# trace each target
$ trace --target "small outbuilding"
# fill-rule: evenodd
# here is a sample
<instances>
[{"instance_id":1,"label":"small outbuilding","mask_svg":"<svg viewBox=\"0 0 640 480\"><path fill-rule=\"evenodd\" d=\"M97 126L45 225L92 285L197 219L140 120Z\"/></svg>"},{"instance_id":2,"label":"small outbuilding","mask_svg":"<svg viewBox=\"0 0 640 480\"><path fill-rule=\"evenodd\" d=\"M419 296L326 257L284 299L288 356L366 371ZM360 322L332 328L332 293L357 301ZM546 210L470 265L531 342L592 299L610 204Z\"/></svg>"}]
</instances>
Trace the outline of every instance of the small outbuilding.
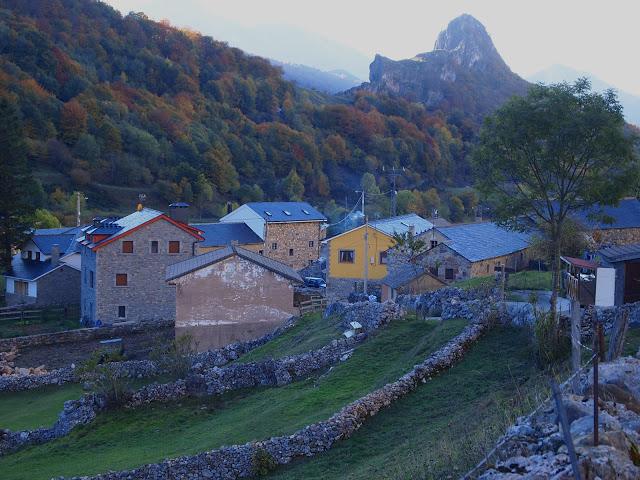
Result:
<instances>
[{"instance_id":1,"label":"small outbuilding","mask_svg":"<svg viewBox=\"0 0 640 480\"><path fill-rule=\"evenodd\" d=\"M426 266L413 263L404 263L394 268L394 270L387 275L382 282L381 300L384 302L390 300L395 300L398 294L410 294L415 295L436 290L445 286L445 283L430 272Z\"/></svg>"},{"instance_id":2,"label":"small outbuilding","mask_svg":"<svg viewBox=\"0 0 640 480\"><path fill-rule=\"evenodd\" d=\"M166 281L176 286L176 335L191 334L199 350L218 348L237 341L244 341L260 337L272 330L297 313L294 303L294 286L303 282L299 274L287 265L236 245L229 246L168 266L166 274Z\"/></svg>"},{"instance_id":3,"label":"small outbuilding","mask_svg":"<svg viewBox=\"0 0 640 480\"><path fill-rule=\"evenodd\" d=\"M615 269L615 275L611 275L615 283L615 304L618 305L640 301L640 243L616 246L599 250L598 255L601 260L602 266L609 267Z\"/></svg>"}]
</instances>

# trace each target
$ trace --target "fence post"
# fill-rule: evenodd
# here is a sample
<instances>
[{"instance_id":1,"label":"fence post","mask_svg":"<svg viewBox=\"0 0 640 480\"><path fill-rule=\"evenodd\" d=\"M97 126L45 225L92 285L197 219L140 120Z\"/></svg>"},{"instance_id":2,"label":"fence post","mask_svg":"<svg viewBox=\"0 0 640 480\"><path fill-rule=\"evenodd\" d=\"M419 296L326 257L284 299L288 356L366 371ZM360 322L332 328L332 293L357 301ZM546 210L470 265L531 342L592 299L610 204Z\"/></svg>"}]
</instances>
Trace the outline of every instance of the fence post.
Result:
<instances>
[{"instance_id":1,"label":"fence post","mask_svg":"<svg viewBox=\"0 0 640 480\"><path fill-rule=\"evenodd\" d=\"M598 353L600 361L605 361L605 340L603 327L601 322L598 322L596 327L597 331L597 348L596 353Z\"/></svg>"},{"instance_id":2,"label":"fence post","mask_svg":"<svg viewBox=\"0 0 640 480\"><path fill-rule=\"evenodd\" d=\"M598 446L599 442L599 411L598 407L599 391L599 377L598 373L599 365L599 357L602 351L601 347L602 347L599 334L596 341L598 348L594 356L593 377L593 416L594 420L593 431L593 442L594 446ZM600 332L601 330L601 324L598 325Z\"/></svg>"},{"instance_id":3,"label":"fence post","mask_svg":"<svg viewBox=\"0 0 640 480\"><path fill-rule=\"evenodd\" d=\"M574 379L572 383L572 387L575 394L579 389L579 379L577 373L579 371L581 358L580 357L580 301L574 298L571 303L571 326L572 362L572 374L574 374Z\"/></svg>"},{"instance_id":4,"label":"fence post","mask_svg":"<svg viewBox=\"0 0 640 480\"><path fill-rule=\"evenodd\" d=\"M562 400L558 385L552 378L551 381L552 393L555 401L558 418L561 427L571 463L574 476L576 480L581 480L580 472L578 467L577 458L575 450L570 432L570 428L567 415Z\"/></svg>"}]
</instances>

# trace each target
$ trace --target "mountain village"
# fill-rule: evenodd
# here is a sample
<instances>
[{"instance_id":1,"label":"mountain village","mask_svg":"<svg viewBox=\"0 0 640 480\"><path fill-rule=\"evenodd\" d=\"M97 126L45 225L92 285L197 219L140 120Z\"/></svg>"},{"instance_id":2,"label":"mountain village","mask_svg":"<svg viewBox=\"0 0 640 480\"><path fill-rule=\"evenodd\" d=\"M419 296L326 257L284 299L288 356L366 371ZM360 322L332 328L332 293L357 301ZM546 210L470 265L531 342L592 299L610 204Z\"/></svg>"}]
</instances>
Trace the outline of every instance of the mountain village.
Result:
<instances>
[{"instance_id":1,"label":"mountain village","mask_svg":"<svg viewBox=\"0 0 640 480\"><path fill-rule=\"evenodd\" d=\"M615 94L592 92L587 80L550 85L530 84L509 69L482 24L468 13L454 19L438 37L433 50L399 62L377 54L371 64L369 81L333 96L283 79L266 61L194 32L182 31L137 12L124 16L105 3L90 0L40 1L28 6L9 0L0 4L0 49L0 178L7 198L0 203L0 266L0 479L149 480L174 479L428 479L497 480L640 479L640 166L640 129L625 121ZM121 60L122 72L87 68L91 48ZM52 45L23 59L19 44L39 35ZM68 32L91 39L99 30L102 43L78 53ZM48 95L63 99L56 120L46 120ZM285 75L322 73L301 65L284 69ZM60 62L51 77L42 74L51 58ZM149 57L165 59L139 75ZM75 19L49 23L46 12ZM208 53L193 59L184 44ZM187 73L198 69L199 85Z\"/></svg>"}]
</instances>

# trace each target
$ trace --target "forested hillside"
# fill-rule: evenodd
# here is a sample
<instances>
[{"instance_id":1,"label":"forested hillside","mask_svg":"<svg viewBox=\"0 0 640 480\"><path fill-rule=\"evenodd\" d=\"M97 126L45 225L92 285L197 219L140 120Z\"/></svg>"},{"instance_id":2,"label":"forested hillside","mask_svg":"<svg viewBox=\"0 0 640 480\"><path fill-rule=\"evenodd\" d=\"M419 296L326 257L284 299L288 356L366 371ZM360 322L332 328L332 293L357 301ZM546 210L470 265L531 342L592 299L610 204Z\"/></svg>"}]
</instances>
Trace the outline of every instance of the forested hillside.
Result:
<instances>
[{"instance_id":1,"label":"forested hillside","mask_svg":"<svg viewBox=\"0 0 640 480\"><path fill-rule=\"evenodd\" d=\"M366 92L338 99L303 90L284 80L280 69L207 36L149 20L143 13L123 16L108 5L92 0L0 0L0 95L17 105L22 116L32 169L45 190L40 202L60 215L69 213L71 192L79 189L88 195L90 209L116 212L130 209L140 191L157 207L178 199L193 202L207 215L216 215L227 201L271 200L303 197L321 206L335 198L341 203L359 184L364 173L373 172L381 192L388 189L382 166L403 166L408 170L398 181L400 188L418 189L404 196L420 212L431 207L426 189L466 183L468 179L467 146L475 127L458 114L450 119L404 100Z\"/></svg>"}]
</instances>

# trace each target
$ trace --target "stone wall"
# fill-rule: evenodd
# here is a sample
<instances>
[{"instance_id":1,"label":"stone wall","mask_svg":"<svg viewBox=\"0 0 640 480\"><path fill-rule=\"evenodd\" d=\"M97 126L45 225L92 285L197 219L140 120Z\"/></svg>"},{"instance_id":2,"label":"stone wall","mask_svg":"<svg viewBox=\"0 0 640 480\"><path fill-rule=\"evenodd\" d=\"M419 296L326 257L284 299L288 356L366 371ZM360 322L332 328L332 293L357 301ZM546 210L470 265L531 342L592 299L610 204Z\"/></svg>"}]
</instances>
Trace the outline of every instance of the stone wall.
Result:
<instances>
[{"instance_id":1,"label":"stone wall","mask_svg":"<svg viewBox=\"0 0 640 480\"><path fill-rule=\"evenodd\" d=\"M600 397L598 402L599 412L599 446L593 446L593 397L589 398L592 391L592 371L582 375L580 395L564 394L563 400L570 425L570 432L576 451L581 478L585 480L609 479L632 480L640 478L640 468L637 450L640 443L640 360L627 357L608 363L601 364L599 370ZM574 479L562 431L558 428L554 404L548 402L533 414L519 419L500 440L494 457L490 459L492 467L470 477L484 480L551 479Z\"/></svg>"},{"instance_id":2,"label":"stone wall","mask_svg":"<svg viewBox=\"0 0 640 480\"><path fill-rule=\"evenodd\" d=\"M321 236L320 229L320 222L292 222L288 223L267 223L265 238L264 255L288 265L297 270L301 269L309 265L311 261L315 261L319 258ZM277 249L272 248L273 243L277 243ZM313 246L310 246L310 242L313 242ZM291 255L290 249L294 250Z\"/></svg>"},{"instance_id":3,"label":"stone wall","mask_svg":"<svg viewBox=\"0 0 640 480\"><path fill-rule=\"evenodd\" d=\"M395 382L390 383L349 404L327 420L310 425L290 435L275 437L268 440L212 450L195 455L169 459L157 464L146 465L130 471L120 472L111 472L93 477L76 477L75 480L84 480L91 478L98 480L121 480L138 479L151 480L189 478L204 478L224 480L252 477L255 473L253 469L253 459L257 452L264 451L279 465L290 463L295 458L310 457L330 449L337 441L348 438L370 418L399 399L407 395L434 376L458 362L481 335L487 331L489 325L482 323L475 323L465 328L463 332Z\"/></svg>"},{"instance_id":4,"label":"stone wall","mask_svg":"<svg viewBox=\"0 0 640 480\"><path fill-rule=\"evenodd\" d=\"M593 230L592 235L593 239L600 245L624 245L640 243L640 228L632 228L620 229L610 228L612 229Z\"/></svg>"},{"instance_id":5,"label":"stone wall","mask_svg":"<svg viewBox=\"0 0 640 480\"><path fill-rule=\"evenodd\" d=\"M476 305L481 304L486 307L488 307L497 300L497 292L493 290L481 289L463 289L455 287L448 287L425 293L417 296L411 295L400 295L396 298L396 302L409 312L416 313L425 317L443 317L443 319L456 318L462 318L477 319L479 312ZM469 311L465 311L464 305L470 302L477 302L473 306L469 305Z\"/></svg>"},{"instance_id":6,"label":"stone wall","mask_svg":"<svg viewBox=\"0 0 640 480\"><path fill-rule=\"evenodd\" d=\"M0 351L9 351L15 348L19 349L39 346L73 342L81 342L91 340L110 338L135 333L142 332L148 329L173 328L174 324L172 320L167 321L155 322L151 324L144 322L126 322L98 327L70 330L59 332L18 337L4 339L0 339Z\"/></svg>"}]
</instances>

